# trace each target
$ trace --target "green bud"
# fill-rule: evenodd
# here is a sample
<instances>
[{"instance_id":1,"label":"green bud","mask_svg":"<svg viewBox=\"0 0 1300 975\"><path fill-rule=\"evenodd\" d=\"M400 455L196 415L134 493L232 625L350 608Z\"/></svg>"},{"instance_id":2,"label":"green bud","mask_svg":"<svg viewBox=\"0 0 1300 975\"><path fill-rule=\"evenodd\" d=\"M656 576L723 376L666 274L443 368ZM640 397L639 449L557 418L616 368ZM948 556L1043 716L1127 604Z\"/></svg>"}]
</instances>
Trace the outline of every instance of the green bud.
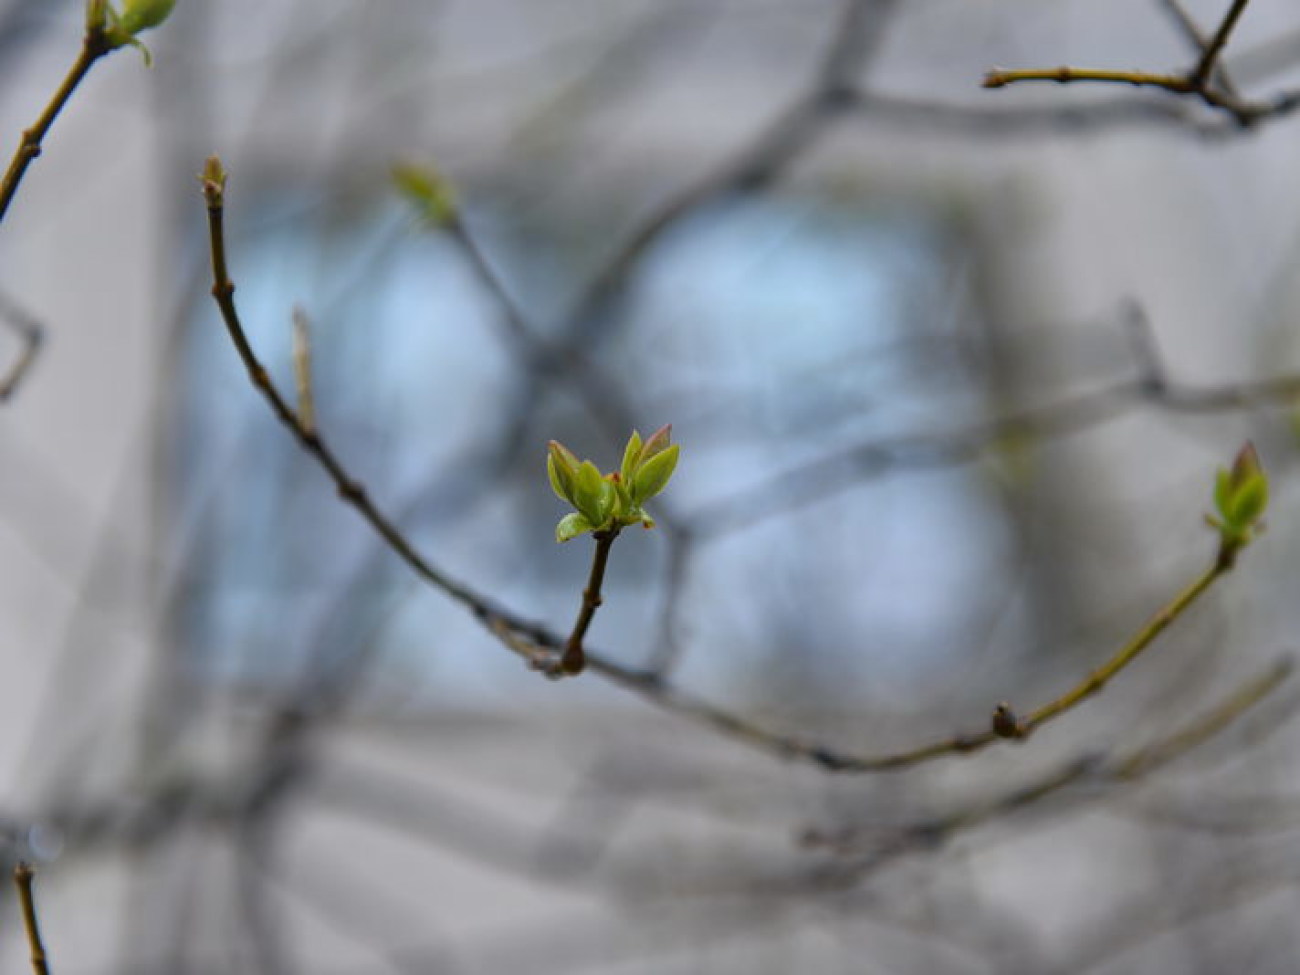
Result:
<instances>
[{"instance_id":1,"label":"green bud","mask_svg":"<svg viewBox=\"0 0 1300 975\"><path fill-rule=\"evenodd\" d=\"M548 442L547 470L549 481L556 496L572 505L577 510L557 524L557 539L563 542L584 532L617 532L625 527L639 523L648 528L654 527L654 521L642 508L642 503L662 491L674 472L680 451L679 447L671 443L671 426L664 426L643 443L638 431L634 430L625 447L620 470L603 475L591 461L582 460L557 441Z\"/></svg>"},{"instance_id":2,"label":"green bud","mask_svg":"<svg viewBox=\"0 0 1300 975\"><path fill-rule=\"evenodd\" d=\"M1224 519L1228 519L1228 512L1231 506L1232 498L1232 489L1231 474L1227 468L1219 468L1216 473L1216 482L1214 496L1215 508L1222 515Z\"/></svg>"},{"instance_id":3,"label":"green bud","mask_svg":"<svg viewBox=\"0 0 1300 975\"><path fill-rule=\"evenodd\" d=\"M1237 455L1231 469L1220 469L1217 473L1214 498L1216 507L1225 526L1237 533L1247 532L1264 515L1268 502L1268 481L1253 443L1247 442Z\"/></svg>"},{"instance_id":4,"label":"green bud","mask_svg":"<svg viewBox=\"0 0 1300 975\"><path fill-rule=\"evenodd\" d=\"M218 156L214 155L206 159L204 167L199 176L205 198L210 206L221 207L224 202L224 191L227 178L227 174Z\"/></svg>"},{"instance_id":5,"label":"green bud","mask_svg":"<svg viewBox=\"0 0 1300 975\"><path fill-rule=\"evenodd\" d=\"M140 32L157 26L164 22L173 10L176 0L125 0L121 12L113 18L117 27L134 36Z\"/></svg>"},{"instance_id":6,"label":"green bud","mask_svg":"<svg viewBox=\"0 0 1300 975\"><path fill-rule=\"evenodd\" d=\"M1218 517L1206 519L1221 535L1223 565L1230 566L1237 551L1249 544L1262 528L1260 522L1267 509L1269 497L1268 479L1254 445L1248 442L1237 454L1231 469L1221 469L1217 472L1214 496Z\"/></svg>"},{"instance_id":7,"label":"green bud","mask_svg":"<svg viewBox=\"0 0 1300 975\"><path fill-rule=\"evenodd\" d=\"M1252 478L1264 474L1263 469L1256 449L1253 442L1247 441L1240 450L1235 458L1231 474L1232 482L1235 487L1242 485Z\"/></svg>"},{"instance_id":8,"label":"green bud","mask_svg":"<svg viewBox=\"0 0 1300 975\"><path fill-rule=\"evenodd\" d=\"M1265 512L1268 502L1268 488L1267 479L1261 474L1252 478L1242 485L1235 493L1228 513L1231 524L1245 528L1254 525Z\"/></svg>"},{"instance_id":9,"label":"green bud","mask_svg":"<svg viewBox=\"0 0 1300 975\"><path fill-rule=\"evenodd\" d=\"M136 35L163 23L174 9L176 0L125 0L121 12L106 6L107 23L103 27L105 40L111 48L133 46L140 50L147 66L152 64L152 58L148 49L138 39ZM98 4L92 3L88 10L88 24L91 17L98 15Z\"/></svg>"}]
</instances>

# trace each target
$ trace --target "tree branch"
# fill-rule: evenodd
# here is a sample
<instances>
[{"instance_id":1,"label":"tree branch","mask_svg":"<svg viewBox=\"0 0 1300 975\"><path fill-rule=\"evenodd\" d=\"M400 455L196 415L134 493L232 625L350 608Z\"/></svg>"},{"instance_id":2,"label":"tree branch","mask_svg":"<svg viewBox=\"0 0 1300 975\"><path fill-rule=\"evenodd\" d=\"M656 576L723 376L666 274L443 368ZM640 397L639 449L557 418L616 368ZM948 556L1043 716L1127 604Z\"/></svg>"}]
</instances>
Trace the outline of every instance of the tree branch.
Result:
<instances>
[{"instance_id":1,"label":"tree branch","mask_svg":"<svg viewBox=\"0 0 1300 975\"><path fill-rule=\"evenodd\" d=\"M60 113L96 61L111 51L102 26L89 25L86 31L81 48L70 69L49 102L34 123L23 132L17 149L0 184L0 222L3 220L27 169L42 150L42 142Z\"/></svg>"},{"instance_id":2,"label":"tree branch","mask_svg":"<svg viewBox=\"0 0 1300 975\"><path fill-rule=\"evenodd\" d=\"M583 592L582 601L573 629L566 641L560 661L560 669L563 674L575 675L582 672L586 663L582 642L598 608L602 603L601 590L610 550L620 531L615 530L594 532L595 549L588 582Z\"/></svg>"},{"instance_id":3,"label":"tree branch","mask_svg":"<svg viewBox=\"0 0 1300 975\"><path fill-rule=\"evenodd\" d=\"M27 862L19 862L14 870L13 877L18 892L24 926L31 954L31 963L35 975L49 975L47 955L40 933L33 892L34 871Z\"/></svg>"},{"instance_id":4,"label":"tree branch","mask_svg":"<svg viewBox=\"0 0 1300 975\"><path fill-rule=\"evenodd\" d=\"M1250 0L1233 0L1232 4L1214 35L1206 46L1200 60L1189 76L1189 81L1198 88L1204 87L1209 80L1216 62Z\"/></svg>"},{"instance_id":5,"label":"tree branch","mask_svg":"<svg viewBox=\"0 0 1300 975\"><path fill-rule=\"evenodd\" d=\"M1004 71L994 70L987 73L983 82L984 88L1000 88L1013 83L1032 81L1047 81L1059 83L1090 82L1160 88L1179 95L1195 95L1207 105L1227 113L1242 127L1249 127L1264 118L1284 114L1296 108L1296 95L1285 93L1268 102L1253 102L1240 99L1230 84L1212 85L1218 60L1249 0L1234 0L1212 37L1201 46L1199 34L1176 3L1173 8L1184 33L1190 33L1202 49L1196 64L1183 74L1162 74L1133 71L1083 69L1065 66L1054 68Z\"/></svg>"}]
</instances>

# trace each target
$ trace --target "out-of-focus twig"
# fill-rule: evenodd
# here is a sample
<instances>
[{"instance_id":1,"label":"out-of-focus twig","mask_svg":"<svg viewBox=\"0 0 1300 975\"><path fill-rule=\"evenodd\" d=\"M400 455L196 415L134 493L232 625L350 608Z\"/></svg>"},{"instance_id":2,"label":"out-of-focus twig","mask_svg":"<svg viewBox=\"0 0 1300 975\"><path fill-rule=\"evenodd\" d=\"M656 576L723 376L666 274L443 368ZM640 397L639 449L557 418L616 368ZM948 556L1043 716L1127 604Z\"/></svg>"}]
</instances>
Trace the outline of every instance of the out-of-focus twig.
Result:
<instances>
[{"instance_id":1,"label":"out-of-focus twig","mask_svg":"<svg viewBox=\"0 0 1300 975\"><path fill-rule=\"evenodd\" d=\"M845 854L865 856L852 872L859 878L863 870L914 849L932 849L950 839L956 833L1001 820L1012 813L1036 805L1077 785L1089 785L1085 798L1094 799L1105 793L1105 789L1143 779L1225 731L1276 691L1294 674L1295 660L1288 655L1275 662L1268 669L1247 679L1202 713L1181 726L1136 749L1119 748L1108 752L1088 751L1050 769L1026 783L979 802L965 804L944 815L894 827L831 833L811 829L803 835L804 843Z\"/></svg>"},{"instance_id":2,"label":"out-of-focus twig","mask_svg":"<svg viewBox=\"0 0 1300 975\"><path fill-rule=\"evenodd\" d=\"M770 475L715 501L706 501L681 516L681 524L694 535L707 538L747 528L795 508L832 497L873 477L900 470L942 467L973 462L987 449L1008 440L1057 438L1106 424L1143 408L1178 414L1210 414L1262 407L1288 408L1300 400L1300 374L1246 382L1197 385L1169 380L1163 368L1152 371L1150 362L1139 362L1142 371L1135 377L1050 403L1006 414L941 433L915 434L866 441L822 458Z\"/></svg>"},{"instance_id":3,"label":"out-of-focus twig","mask_svg":"<svg viewBox=\"0 0 1300 975\"><path fill-rule=\"evenodd\" d=\"M761 187L786 169L794 159L810 150L827 125L841 115L851 103L857 77L888 20L896 0L846 0L809 89L728 160L682 190L648 217L608 258L579 297L568 317L567 345L582 345L602 327L608 306L642 256L671 227L704 204L726 194Z\"/></svg>"},{"instance_id":4,"label":"out-of-focus twig","mask_svg":"<svg viewBox=\"0 0 1300 975\"><path fill-rule=\"evenodd\" d=\"M41 322L21 309L17 304L5 295L0 294L0 317L19 337L24 345L11 366L0 378L0 402L6 401L12 397L34 364L44 343L45 331Z\"/></svg>"}]
</instances>

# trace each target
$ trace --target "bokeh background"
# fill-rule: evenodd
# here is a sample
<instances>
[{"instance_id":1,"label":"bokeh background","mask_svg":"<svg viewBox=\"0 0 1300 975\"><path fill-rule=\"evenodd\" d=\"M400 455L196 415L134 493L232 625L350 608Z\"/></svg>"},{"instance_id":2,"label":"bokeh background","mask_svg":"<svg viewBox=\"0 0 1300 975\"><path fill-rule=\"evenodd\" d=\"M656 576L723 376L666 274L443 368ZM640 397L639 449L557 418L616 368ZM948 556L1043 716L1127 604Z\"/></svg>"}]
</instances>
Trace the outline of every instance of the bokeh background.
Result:
<instances>
[{"instance_id":1,"label":"bokeh background","mask_svg":"<svg viewBox=\"0 0 1300 975\"><path fill-rule=\"evenodd\" d=\"M0 861L33 860L47 942L59 973L1291 972L1296 954L1296 687L1284 679L1248 708L1239 695L1296 645L1300 515L1296 488L1300 118L1280 110L1247 129L1196 99L1124 87L979 85L993 66L1182 70L1196 61L1179 12L1213 32L1226 2L968 0L186 0L149 40L155 67L126 50L99 64L59 121L0 230L0 355L16 362L30 321L44 328L38 359L0 411ZM651 531L620 537L590 641L606 658L781 735L871 757L984 727L999 700L1026 710L1077 683L1214 557L1205 525L1215 469L1253 438L1273 478L1269 531L1237 568L1106 692L1026 742L885 774L838 775L694 720L648 681L639 695L597 676L548 682L383 547L252 391L209 298L205 212L195 175L214 151L229 169L227 226L237 299L254 344L282 388L292 390L292 314L310 321L319 428L373 497L432 560L519 615L565 631L588 573L589 540L558 546L543 462L548 438L613 467L628 429L672 423L683 457ZM15 145L77 52L82 9L66 0L0 3L0 135ZM1254 0L1229 43L1225 66L1245 96L1267 102L1300 86L1300 17L1288 0ZM396 161L435 165L457 192L460 232L421 225L389 179ZM0 966L20 972L27 949L6 887Z\"/></svg>"}]
</instances>

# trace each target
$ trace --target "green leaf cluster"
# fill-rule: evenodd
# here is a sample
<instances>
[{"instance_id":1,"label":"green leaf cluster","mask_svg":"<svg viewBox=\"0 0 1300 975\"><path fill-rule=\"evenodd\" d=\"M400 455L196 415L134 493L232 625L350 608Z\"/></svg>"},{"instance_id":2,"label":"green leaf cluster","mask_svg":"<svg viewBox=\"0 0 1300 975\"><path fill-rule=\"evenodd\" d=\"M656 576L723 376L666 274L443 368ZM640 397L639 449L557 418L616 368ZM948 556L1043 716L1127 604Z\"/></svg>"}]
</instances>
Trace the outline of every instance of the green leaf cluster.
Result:
<instances>
[{"instance_id":1,"label":"green leaf cluster","mask_svg":"<svg viewBox=\"0 0 1300 975\"><path fill-rule=\"evenodd\" d=\"M549 441L547 466L550 483L557 497L573 506L575 511L565 516L556 527L556 541L565 542L587 532L615 532L638 522L648 529L654 527L654 520L643 510L643 504L665 488L677 465L680 445L671 444L671 425L662 427L644 441L636 430L627 441L619 471L603 474L590 460L581 460L565 446L556 441Z\"/></svg>"}]
</instances>

